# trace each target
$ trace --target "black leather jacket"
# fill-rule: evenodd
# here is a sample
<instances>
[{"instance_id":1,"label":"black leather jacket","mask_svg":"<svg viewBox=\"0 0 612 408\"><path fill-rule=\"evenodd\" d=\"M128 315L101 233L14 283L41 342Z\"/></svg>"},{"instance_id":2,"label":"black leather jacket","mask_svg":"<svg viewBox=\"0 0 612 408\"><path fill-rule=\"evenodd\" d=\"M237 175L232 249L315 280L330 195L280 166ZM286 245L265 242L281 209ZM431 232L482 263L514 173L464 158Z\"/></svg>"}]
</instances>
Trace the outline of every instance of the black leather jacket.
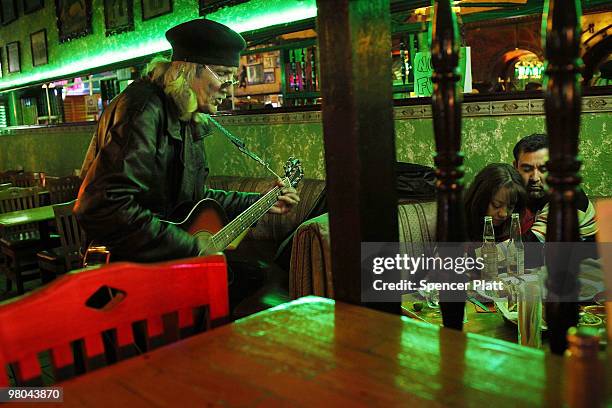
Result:
<instances>
[{"instance_id":1,"label":"black leather jacket","mask_svg":"<svg viewBox=\"0 0 612 408\"><path fill-rule=\"evenodd\" d=\"M225 209L229 218L233 218L259 198L260 194L231 192L207 189L204 184L209 172L204 151L203 137L211 131L204 126L179 121L175 105L158 86L146 80L137 80L112 101L102 115L83 164L82 174L84 178L75 209L75 215L91 241L109 248L112 260L127 260L141 262L149 262L195 256L199 253L196 239L176 226L161 222L160 219L168 219L176 207L186 202L192 202L205 198L214 198Z\"/></svg>"}]
</instances>

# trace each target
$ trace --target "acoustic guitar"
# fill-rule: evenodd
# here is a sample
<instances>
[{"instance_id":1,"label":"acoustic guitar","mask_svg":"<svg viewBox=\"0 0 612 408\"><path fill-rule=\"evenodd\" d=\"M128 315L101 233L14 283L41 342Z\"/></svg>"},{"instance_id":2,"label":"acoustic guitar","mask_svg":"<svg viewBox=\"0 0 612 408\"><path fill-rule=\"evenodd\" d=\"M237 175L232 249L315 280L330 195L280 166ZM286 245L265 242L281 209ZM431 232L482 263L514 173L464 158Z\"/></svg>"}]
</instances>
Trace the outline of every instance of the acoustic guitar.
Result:
<instances>
[{"instance_id":1,"label":"acoustic guitar","mask_svg":"<svg viewBox=\"0 0 612 408\"><path fill-rule=\"evenodd\" d=\"M225 212L217 202L211 199L204 199L199 201L190 210L185 218L178 222L162 221L177 226L204 242L204 256L228 249L234 249L247 233L250 227L264 215L276 202L281 193L281 187L276 186L265 194L247 209L230 222L226 223ZM294 158L289 158L284 167L285 176L282 180L285 186L296 187L303 177L303 172L300 161Z\"/></svg>"}]
</instances>

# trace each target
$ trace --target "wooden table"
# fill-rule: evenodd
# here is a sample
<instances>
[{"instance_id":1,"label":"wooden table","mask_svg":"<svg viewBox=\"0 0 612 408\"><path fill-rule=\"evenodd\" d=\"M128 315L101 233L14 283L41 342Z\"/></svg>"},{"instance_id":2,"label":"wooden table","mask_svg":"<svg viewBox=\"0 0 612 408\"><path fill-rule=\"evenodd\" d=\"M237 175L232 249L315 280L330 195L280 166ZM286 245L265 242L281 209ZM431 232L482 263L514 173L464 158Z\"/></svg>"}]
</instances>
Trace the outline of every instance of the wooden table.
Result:
<instances>
[{"instance_id":1,"label":"wooden table","mask_svg":"<svg viewBox=\"0 0 612 408\"><path fill-rule=\"evenodd\" d=\"M0 214L0 227L8 228L33 222L40 222L54 219L53 205L38 207L34 208L11 212Z\"/></svg>"},{"instance_id":2,"label":"wooden table","mask_svg":"<svg viewBox=\"0 0 612 408\"><path fill-rule=\"evenodd\" d=\"M467 318L463 325L463 331L467 333L472 333L482 335L515 343L518 341L518 329L517 325L505 320L500 312L497 312L490 303L483 306L489 307L489 312L478 311L476 305L467 301L465 310ZM402 302L402 314L414 319L420 320L432 324L442 326L442 316L439 308L436 309L428 307L426 300L419 300L423 307L419 312L415 311L413 307L413 301L408 301Z\"/></svg>"},{"instance_id":3,"label":"wooden table","mask_svg":"<svg viewBox=\"0 0 612 408\"><path fill-rule=\"evenodd\" d=\"M564 360L560 357L495 339L453 331L401 317L317 297L306 297L129 360L84 375L64 383L64 402L57 407L162 406L306 406L479 406L562 406L562 384Z\"/></svg>"}]
</instances>

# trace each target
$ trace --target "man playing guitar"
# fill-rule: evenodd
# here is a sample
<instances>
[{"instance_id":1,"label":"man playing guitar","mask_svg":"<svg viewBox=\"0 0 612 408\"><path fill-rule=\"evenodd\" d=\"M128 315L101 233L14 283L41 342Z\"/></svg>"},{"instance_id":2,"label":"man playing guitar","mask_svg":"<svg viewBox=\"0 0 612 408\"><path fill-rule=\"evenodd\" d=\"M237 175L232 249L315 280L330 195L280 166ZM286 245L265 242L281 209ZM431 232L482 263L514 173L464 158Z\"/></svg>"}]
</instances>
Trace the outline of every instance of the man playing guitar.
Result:
<instances>
[{"instance_id":1,"label":"man playing guitar","mask_svg":"<svg viewBox=\"0 0 612 408\"><path fill-rule=\"evenodd\" d=\"M90 145L82 169L84 179L74 211L88 238L96 244L106 246L113 261L153 262L194 256L211 252L208 244L175 224L162 221L169 218L179 204L210 198L219 203L231 220L261 198L261 194L230 192L208 189L204 185L209 171L204 150L203 137L212 132L206 115L216 113L218 105L227 97L239 64L239 53L247 45L241 36L224 25L205 19L195 19L167 30L166 36L173 48L172 61L156 58L150 63L143 78L133 82L106 107ZM267 212L283 215L300 200L295 189L279 180L274 199Z\"/></svg>"}]
</instances>

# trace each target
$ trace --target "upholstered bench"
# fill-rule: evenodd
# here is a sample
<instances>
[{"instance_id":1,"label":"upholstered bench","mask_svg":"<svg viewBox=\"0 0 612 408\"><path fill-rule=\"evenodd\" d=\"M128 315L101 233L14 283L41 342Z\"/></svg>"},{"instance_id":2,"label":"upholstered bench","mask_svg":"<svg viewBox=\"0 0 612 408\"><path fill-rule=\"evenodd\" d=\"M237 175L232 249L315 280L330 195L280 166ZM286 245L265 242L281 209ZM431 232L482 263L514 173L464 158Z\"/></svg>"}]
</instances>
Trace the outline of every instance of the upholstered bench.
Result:
<instances>
[{"instance_id":1,"label":"upholstered bench","mask_svg":"<svg viewBox=\"0 0 612 408\"><path fill-rule=\"evenodd\" d=\"M257 259L269 261L273 259L280 244L305 220L323 193L325 180L305 179L300 182L296 188L301 199L298 205L285 215L265 214L249 232L236 251L245 256L250 254L257 257ZM258 192L266 192L271 188L274 182L274 178L263 178L228 176L213 176L206 181L209 188L231 191Z\"/></svg>"},{"instance_id":2,"label":"upholstered bench","mask_svg":"<svg viewBox=\"0 0 612 408\"><path fill-rule=\"evenodd\" d=\"M289 262L283 263L275 262L280 244L293 233L310 215L324 193L325 180L306 179L301 181L297 188L300 198L299 204L288 213L283 215L265 214L249 232L236 250L225 252L229 262L230 273L244 274L250 276L251 281L246 285L260 285L254 276L261 277L264 281L264 285L234 309L233 318L245 316L289 300L288 293L288 270ZM213 176L206 181L209 188L231 191L264 192L270 189L274 182L274 178L259 178L228 176ZM245 277L241 278L238 283L244 285Z\"/></svg>"},{"instance_id":3,"label":"upholstered bench","mask_svg":"<svg viewBox=\"0 0 612 408\"><path fill-rule=\"evenodd\" d=\"M334 298L333 279L331 261L329 220L327 213L305 222L298 228L293 239L293 243L289 275L289 294L292 299L313 294L319 296ZM412 251L418 253L422 251L422 247L435 240L437 202L434 201L425 202L399 203L398 208L399 242L412 242Z\"/></svg>"}]
</instances>

